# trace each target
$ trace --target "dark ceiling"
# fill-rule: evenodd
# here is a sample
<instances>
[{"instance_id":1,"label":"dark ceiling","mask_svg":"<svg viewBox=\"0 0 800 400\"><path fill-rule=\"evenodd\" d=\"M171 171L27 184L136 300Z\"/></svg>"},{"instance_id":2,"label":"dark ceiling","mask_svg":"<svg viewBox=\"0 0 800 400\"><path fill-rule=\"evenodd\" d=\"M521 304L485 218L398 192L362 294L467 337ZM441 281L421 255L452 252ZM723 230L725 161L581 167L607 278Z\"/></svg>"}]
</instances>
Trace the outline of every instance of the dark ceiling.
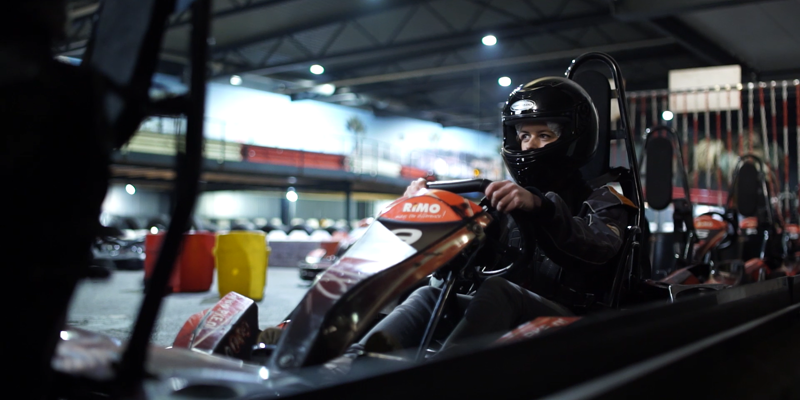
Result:
<instances>
[{"instance_id":1,"label":"dark ceiling","mask_svg":"<svg viewBox=\"0 0 800 400\"><path fill-rule=\"evenodd\" d=\"M800 14L800 0L452 0L213 0L214 11L211 71L212 79L227 82L233 74L243 77L243 85L291 95L293 99L313 99L372 109L378 115L402 115L436 121L446 126L461 126L495 133L499 126L499 106L513 87L543 75L562 75L572 58L588 51L605 51L620 61L628 90L666 89L668 70L716 65L741 64L745 81L800 77L800 26L794 21ZM186 64L190 14L175 15L164 43L162 72L180 74ZM58 51L67 55L80 55L90 32L90 16L98 6L93 0L70 1L72 19L70 37ZM318 84L331 83L337 88L334 95L317 94ZM489 33L499 40L495 46L483 46L480 39ZM313 75L308 68L315 63L325 67L325 74ZM498 86L500 76L511 77L512 87Z\"/></svg>"}]
</instances>

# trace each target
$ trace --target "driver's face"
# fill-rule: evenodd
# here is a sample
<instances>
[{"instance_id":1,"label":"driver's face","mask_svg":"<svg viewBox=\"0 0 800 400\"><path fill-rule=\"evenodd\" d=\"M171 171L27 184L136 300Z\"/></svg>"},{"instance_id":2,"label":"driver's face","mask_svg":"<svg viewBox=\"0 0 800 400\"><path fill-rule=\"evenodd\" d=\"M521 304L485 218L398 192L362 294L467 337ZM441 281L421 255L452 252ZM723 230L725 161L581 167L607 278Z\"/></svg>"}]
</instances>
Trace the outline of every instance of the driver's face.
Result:
<instances>
[{"instance_id":1,"label":"driver's face","mask_svg":"<svg viewBox=\"0 0 800 400\"><path fill-rule=\"evenodd\" d=\"M544 123L524 123L517 131L517 137L523 151L528 150L541 148L558 140L558 136Z\"/></svg>"}]
</instances>

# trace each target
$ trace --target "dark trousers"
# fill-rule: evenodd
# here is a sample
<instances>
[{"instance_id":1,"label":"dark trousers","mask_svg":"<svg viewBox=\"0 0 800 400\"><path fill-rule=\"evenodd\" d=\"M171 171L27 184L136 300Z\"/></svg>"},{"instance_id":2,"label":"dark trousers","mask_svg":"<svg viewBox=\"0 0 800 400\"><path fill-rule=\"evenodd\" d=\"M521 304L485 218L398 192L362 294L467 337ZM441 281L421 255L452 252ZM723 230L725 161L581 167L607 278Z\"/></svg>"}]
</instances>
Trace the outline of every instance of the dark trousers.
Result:
<instances>
[{"instance_id":1,"label":"dark trousers","mask_svg":"<svg viewBox=\"0 0 800 400\"><path fill-rule=\"evenodd\" d=\"M573 315L568 308L540 296L502 278L494 277L483 282L473 297L458 295L457 303L459 308L464 311L464 316L446 342L446 346L460 344L464 341L476 339L486 342L491 342L517 326L541 316L568 316ZM415 348L419 346L441 290L428 286L416 290L401 304L375 326L359 344L365 344L370 335L380 331L396 339L403 348Z\"/></svg>"}]
</instances>

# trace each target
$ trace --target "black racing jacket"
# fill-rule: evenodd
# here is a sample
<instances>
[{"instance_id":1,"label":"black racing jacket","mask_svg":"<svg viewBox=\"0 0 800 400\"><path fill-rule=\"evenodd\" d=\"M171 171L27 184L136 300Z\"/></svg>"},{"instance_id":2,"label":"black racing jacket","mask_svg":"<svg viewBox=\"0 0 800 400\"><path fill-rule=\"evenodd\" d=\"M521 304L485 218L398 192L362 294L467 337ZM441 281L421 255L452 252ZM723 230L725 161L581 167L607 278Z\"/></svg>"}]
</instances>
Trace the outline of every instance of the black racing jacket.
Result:
<instances>
[{"instance_id":1,"label":"black racing jacket","mask_svg":"<svg viewBox=\"0 0 800 400\"><path fill-rule=\"evenodd\" d=\"M542 206L528 215L534 228L537 249L535 258L525 286L538 294L572 308L585 306L593 301L604 299L610 289L619 261L620 252L623 246L625 231L637 209L633 203L609 185L598 188L572 191L565 198L554 192L543 194L535 188L526 188L542 199Z\"/></svg>"}]
</instances>

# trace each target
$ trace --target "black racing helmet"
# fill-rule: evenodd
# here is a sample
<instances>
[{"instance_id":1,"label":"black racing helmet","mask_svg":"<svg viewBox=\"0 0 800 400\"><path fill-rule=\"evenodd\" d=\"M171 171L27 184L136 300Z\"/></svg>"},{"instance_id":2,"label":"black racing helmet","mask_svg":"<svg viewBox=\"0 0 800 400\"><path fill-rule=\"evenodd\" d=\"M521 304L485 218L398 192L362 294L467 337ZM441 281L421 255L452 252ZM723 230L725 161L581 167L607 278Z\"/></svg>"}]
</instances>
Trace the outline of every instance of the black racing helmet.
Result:
<instances>
[{"instance_id":1,"label":"black racing helmet","mask_svg":"<svg viewBox=\"0 0 800 400\"><path fill-rule=\"evenodd\" d=\"M573 81L562 77L544 77L520 86L511 93L503 109L503 145L501 153L507 168L517 183L522 186L533 186L543 190L555 181L555 174L576 170L588 162L596 151L598 140L598 115L591 98L581 86ZM523 151L517 137L516 124L532 122L557 122L562 128L558 139L542 148Z\"/></svg>"}]
</instances>

